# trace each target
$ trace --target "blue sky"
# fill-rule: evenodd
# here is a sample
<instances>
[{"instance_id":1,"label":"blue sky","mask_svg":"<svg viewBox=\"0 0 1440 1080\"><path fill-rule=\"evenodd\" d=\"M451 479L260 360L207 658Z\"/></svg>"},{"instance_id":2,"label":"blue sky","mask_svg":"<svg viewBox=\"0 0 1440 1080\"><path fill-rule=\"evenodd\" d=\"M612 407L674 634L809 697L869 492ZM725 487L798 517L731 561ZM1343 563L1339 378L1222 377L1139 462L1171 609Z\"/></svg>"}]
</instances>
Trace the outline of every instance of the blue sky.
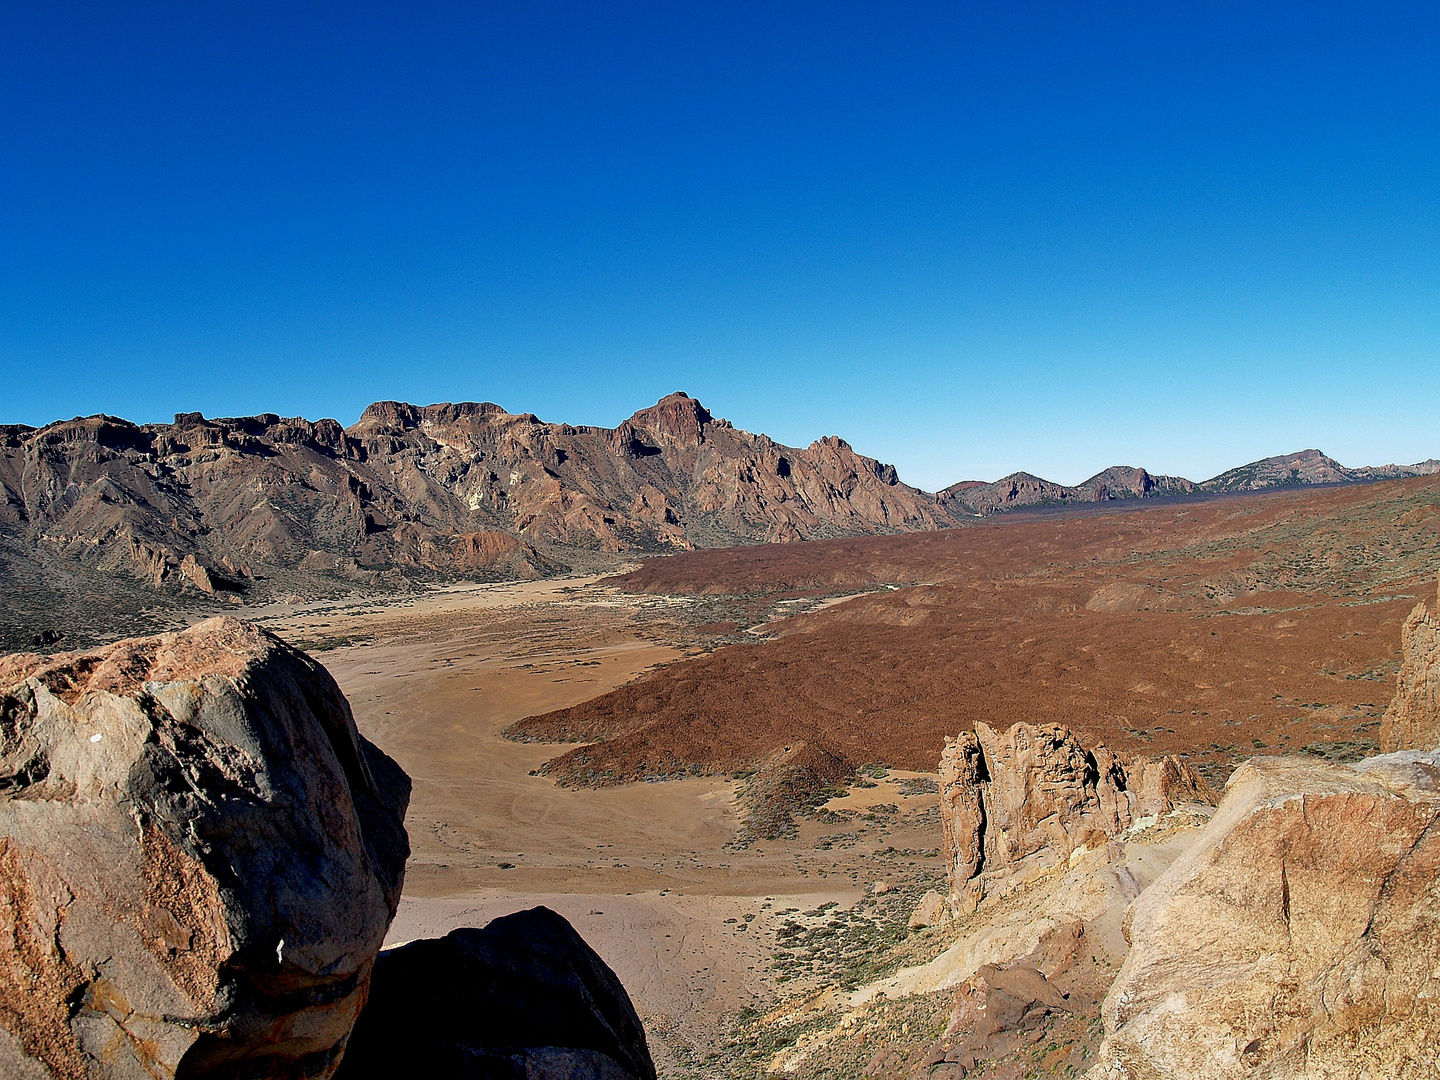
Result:
<instances>
[{"instance_id":1,"label":"blue sky","mask_svg":"<svg viewBox=\"0 0 1440 1080\"><path fill-rule=\"evenodd\" d=\"M1023 469L1072 483L1116 462L1201 478L1255 457L1317 445L1351 465L1440 455L1440 9L1424 4L784 3L728 4L252 3L8 4L0 15L0 421L33 423L101 411L145 421L196 408L212 416L268 411L353 421L369 400L491 400L553 420L610 425L675 388L686 390L738 425L798 444L835 432L926 488Z\"/></svg>"}]
</instances>

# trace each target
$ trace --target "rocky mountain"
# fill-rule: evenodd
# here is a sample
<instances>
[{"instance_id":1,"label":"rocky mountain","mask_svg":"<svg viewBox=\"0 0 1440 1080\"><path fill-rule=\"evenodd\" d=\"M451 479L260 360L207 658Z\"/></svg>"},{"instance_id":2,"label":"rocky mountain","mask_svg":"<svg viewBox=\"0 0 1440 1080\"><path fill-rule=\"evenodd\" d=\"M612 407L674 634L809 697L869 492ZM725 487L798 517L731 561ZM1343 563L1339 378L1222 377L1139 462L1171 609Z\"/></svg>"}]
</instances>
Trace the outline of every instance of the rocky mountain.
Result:
<instances>
[{"instance_id":1,"label":"rocky mountain","mask_svg":"<svg viewBox=\"0 0 1440 1080\"><path fill-rule=\"evenodd\" d=\"M531 577L556 569L566 550L643 551L933 529L952 522L933 496L900 483L894 468L857 453L842 439L827 436L800 450L736 428L679 392L610 429L549 423L484 402L417 406L396 402L376 402L354 426L270 415L223 420L181 413L172 424L138 425L109 416L84 417L39 428L0 426L0 556L11 562L72 565L202 593L242 592L275 567L361 582L409 571Z\"/></svg>"},{"instance_id":2,"label":"rocky mountain","mask_svg":"<svg viewBox=\"0 0 1440 1080\"><path fill-rule=\"evenodd\" d=\"M1250 491L1317 484L1354 483L1434 474L1440 471L1440 460L1432 459L1409 466L1387 465L1375 467L1346 468L1318 450L1311 449L1292 454L1268 458L1232 469L1199 485L1201 490L1211 492Z\"/></svg>"},{"instance_id":3,"label":"rocky mountain","mask_svg":"<svg viewBox=\"0 0 1440 1080\"><path fill-rule=\"evenodd\" d=\"M1199 486L1184 478L1150 474L1145 469L1126 466L1113 466L1075 486L1061 485L1023 472L1015 473L994 482L964 481L944 489L936 495L942 505L957 515L984 515L1009 509L1046 504L1082 503L1196 493Z\"/></svg>"},{"instance_id":4,"label":"rocky mountain","mask_svg":"<svg viewBox=\"0 0 1440 1080\"><path fill-rule=\"evenodd\" d=\"M1151 474L1141 468L1114 466L1077 485L1067 487L1020 471L993 482L963 481L941 490L937 496L942 506L957 516L987 515L999 511L1039 505L1075 504L1179 495L1264 491L1278 488L1377 481L1440 473L1440 460L1431 459L1409 466L1391 465L1348 468L1314 449L1267 458L1231 469L1200 484L1180 477Z\"/></svg>"},{"instance_id":5,"label":"rocky mountain","mask_svg":"<svg viewBox=\"0 0 1440 1080\"><path fill-rule=\"evenodd\" d=\"M933 530L1012 508L1388 478L1440 471L1440 462L1346 470L1315 450L1251 464L1201 484L1119 465L1071 487L1020 472L995 483L965 482L933 495L901 483L893 467L859 454L837 436L796 449L736 428L680 392L610 428L551 423L486 402L417 406L391 401L375 402L353 426L272 415L217 419L186 412L169 424L140 425L102 414L42 426L0 425L0 575L6 583L7 616L0 619L0 642L30 644L37 626L64 625L75 603L91 623L98 612L127 613L103 627L104 636L150 627L138 615L156 603L180 604L182 597L257 600L317 595L356 588L403 588L418 577L533 578L578 565L613 565L617 554Z\"/></svg>"}]
</instances>

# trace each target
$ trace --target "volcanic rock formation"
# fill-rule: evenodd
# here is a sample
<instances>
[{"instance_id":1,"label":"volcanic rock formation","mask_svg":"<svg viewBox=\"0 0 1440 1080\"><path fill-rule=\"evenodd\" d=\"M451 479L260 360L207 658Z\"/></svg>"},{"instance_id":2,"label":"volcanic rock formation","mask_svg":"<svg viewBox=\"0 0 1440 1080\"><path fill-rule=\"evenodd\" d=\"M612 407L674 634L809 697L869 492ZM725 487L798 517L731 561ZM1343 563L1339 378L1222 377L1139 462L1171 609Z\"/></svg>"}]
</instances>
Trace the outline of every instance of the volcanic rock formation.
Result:
<instances>
[{"instance_id":1,"label":"volcanic rock formation","mask_svg":"<svg viewBox=\"0 0 1440 1080\"><path fill-rule=\"evenodd\" d=\"M295 565L316 551L373 569L391 566L474 571L515 557L539 570L534 542L625 550L931 529L950 522L932 497L900 483L893 468L857 454L843 440L825 437L802 451L735 429L683 394L673 394L612 429L545 423L486 402L424 406L377 402L347 431L336 422L262 416L212 420L195 413L177 415L174 424L137 425L106 415L56 423L40 429L0 427L0 528L10 537L104 570L120 570L157 582L181 579L187 556L213 577L228 558L224 581L243 588L258 564ZM520 536L508 546L472 540L496 532Z\"/></svg>"},{"instance_id":2,"label":"volcanic rock formation","mask_svg":"<svg viewBox=\"0 0 1440 1080\"><path fill-rule=\"evenodd\" d=\"M1410 614L1402 629L1402 665L1398 676L1396 692L1382 720L1380 742L1382 753L1411 749L1432 749L1440 746L1440 599L1432 612L1422 600Z\"/></svg>"},{"instance_id":3,"label":"volcanic rock formation","mask_svg":"<svg viewBox=\"0 0 1440 1080\"><path fill-rule=\"evenodd\" d=\"M1017 723L1002 736L981 722L973 730L947 741L940 760L941 816L952 909L970 912L987 895L1001 893L1070 858L1077 850L1097 846L1125 831L1141 819L1156 816L1188 802L1214 805L1217 796L1203 778L1173 755L1158 761L1139 759L1127 766L1102 746L1088 752L1066 727Z\"/></svg>"},{"instance_id":4,"label":"volcanic rock formation","mask_svg":"<svg viewBox=\"0 0 1440 1080\"><path fill-rule=\"evenodd\" d=\"M1103 1005L1107 1037L1091 1080L1210 1080L1367 1077L1407 1080L1433 1076L1440 1045L1440 753L1401 752L1344 766L1296 759L1256 758L1233 774L1214 818L1187 852L1135 901L1129 914L1132 948Z\"/></svg>"},{"instance_id":5,"label":"volcanic rock formation","mask_svg":"<svg viewBox=\"0 0 1440 1080\"><path fill-rule=\"evenodd\" d=\"M227 619L211 619L179 633L127 640L88 654L18 655L0 658L0 1075L93 1078L327 1077L333 1072L367 992L373 961L398 903L408 845L402 823L411 785L399 766L358 734L345 698L323 667L261 630Z\"/></svg>"},{"instance_id":6,"label":"volcanic rock formation","mask_svg":"<svg viewBox=\"0 0 1440 1080\"><path fill-rule=\"evenodd\" d=\"M376 964L369 1000L357 1024L337 1080L387 1080L403 1076L489 1080L656 1080L642 1025L620 981L563 917L542 906L494 920L483 929L461 928L442 938L416 941L381 954Z\"/></svg>"}]
</instances>

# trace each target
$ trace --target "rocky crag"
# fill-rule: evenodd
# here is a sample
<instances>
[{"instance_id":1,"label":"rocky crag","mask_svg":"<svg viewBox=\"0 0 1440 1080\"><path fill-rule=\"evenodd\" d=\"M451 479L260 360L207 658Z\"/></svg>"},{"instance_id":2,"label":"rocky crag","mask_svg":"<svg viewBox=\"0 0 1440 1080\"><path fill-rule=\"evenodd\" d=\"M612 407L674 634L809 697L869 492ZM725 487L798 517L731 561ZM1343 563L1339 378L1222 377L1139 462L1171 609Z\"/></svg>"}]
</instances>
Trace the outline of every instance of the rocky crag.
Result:
<instances>
[{"instance_id":1,"label":"rocky crag","mask_svg":"<svg viewBox=\"0 0 1440 1080\"><path fill-rule=\"evenodd\" d=\"M1440 750L1396 752L1345 765L1306 758L1255 758L1235 771L1212 814L1202 801L1208 794L1175 761L1116 767L1099 748L1087 753L1064 728L1018 726L1002 736L987 730L947 746L942 805L953 894L970 899L936 928L917 930L943 946L929 958L842 996L830 989L802 1004L826 1016L775 1056L771 1068L802 1076L851 1075L937 1080L1085 1077L1090 1080L1429 1080L1440 1053ZM976 866L999 861L998 887L976 891ZM1132 824L1113 834L1129 812Z\"/></svg>"},{"instance_id":2,"label":"rocky crag","mask_svg":"<svg viewBox=\"0 0 1440 1080\"><path fill-rule=\"evenodd\" d=\"M541 909L376 957L399 901L409 843L402 823L411 783L399 766L358 734L346 700L324 668L271 635L235 620L216 618L177 633L123 641L93 652L0 657L0 1076L24 1080L322 1080L335 1075L353 1038L362 1047L344 1075L418 1074L523 1080L654 1080L654 1067L632 1005L614 975L559 916ZM406 1067L370 1073L400 1030ZM429 1028L414 1025L415 1005L430 1002Z\"/></svg>"},{"instance_id":3,"label":"rocky crag","mask_svg":"<svg viewBox=\"0 0 1440 1080\"><path fill-rule=\"evenodd\" d=\"M1396 692L1382 719L1380 742L1383 753L1410 749L1425 750L1440 747L1440 599L1432 610L1423 601L1411 612L1402 629L1402 665L1398 676Z\"/></svg>"},{"instance_id":4,"label":"rocky crag","mask_svg":"<svg viewBox=\"0 0 1440 1080\"><path fill-rule=\"evenodd\" d=\"M1001 895L1072 859L1077 852L1097 848L1140 823L1150 822L1184 804L1214 805L1218 797L1203 778L1175 755L1156 761L1141 759L1127 764L1101 746L1087 751L1071 731L1058 725L1015 724L1003 735L978 722L974 730L948 740L939 764L943 835L952 912L969 913L988 896Z\"/></svg>"}]
</instances>

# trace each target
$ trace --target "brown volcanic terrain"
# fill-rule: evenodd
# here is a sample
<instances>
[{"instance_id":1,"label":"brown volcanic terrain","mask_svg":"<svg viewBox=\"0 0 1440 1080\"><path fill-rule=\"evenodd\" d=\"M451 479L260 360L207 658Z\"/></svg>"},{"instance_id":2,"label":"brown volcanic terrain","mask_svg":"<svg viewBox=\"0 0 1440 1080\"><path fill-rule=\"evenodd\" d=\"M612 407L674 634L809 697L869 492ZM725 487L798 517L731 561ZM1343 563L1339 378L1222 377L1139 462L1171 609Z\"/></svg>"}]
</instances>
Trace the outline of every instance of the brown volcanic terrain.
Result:
<instances>
[{"instance_id":1,"label":"brown volcanic terrain","mask_svg":"<svg viewBox=\"0 0 1440 1080\"><path fill-rule=\"evenodd\" d=\"M658 593L801 594L903 584L779 624L772 640L733 646L655 672L600 698L515 724L516 737L590 742L550 761L547 771L567 783L604 784L679 773L743 772L802 744L809 753L912 769L933 769L944 738L981 720L1000 728L1017 721L1065 723L1086 738L1127 754L1180 753L1217 781L1261 747L1345 759L1373 750L1381 713L1392 692L1402 622L1440 564L1440 478L1426 477L1368 485L1015 520L937 534L689 554L652 562L620 580L629 589Z\"/></svg>"},{"instance_id":2,"label":"brown volcanic terrain","mask_svg":"<svg viewBox=\"0 0 1440 1080\"><path fill-rule=\"evenodd\" d=\"M828 436L798 450L734 428L683 394L673 394L612 429L553 424L491 404L415 405L376 402L353 427L273 416L210 420L196 413L178 415L174 423L142 426L101 415L41 427L0 426L0 566L8 586L0 646L29 647L35 631L63 627L67 640L154 627L158 609L281 599L404 589L417 580L533 578L576 567L615 569L613 553L937 528L954 522L932 496L900 483L893 468L856 453L845 441Z\"/></svg>"}]
</instances>

